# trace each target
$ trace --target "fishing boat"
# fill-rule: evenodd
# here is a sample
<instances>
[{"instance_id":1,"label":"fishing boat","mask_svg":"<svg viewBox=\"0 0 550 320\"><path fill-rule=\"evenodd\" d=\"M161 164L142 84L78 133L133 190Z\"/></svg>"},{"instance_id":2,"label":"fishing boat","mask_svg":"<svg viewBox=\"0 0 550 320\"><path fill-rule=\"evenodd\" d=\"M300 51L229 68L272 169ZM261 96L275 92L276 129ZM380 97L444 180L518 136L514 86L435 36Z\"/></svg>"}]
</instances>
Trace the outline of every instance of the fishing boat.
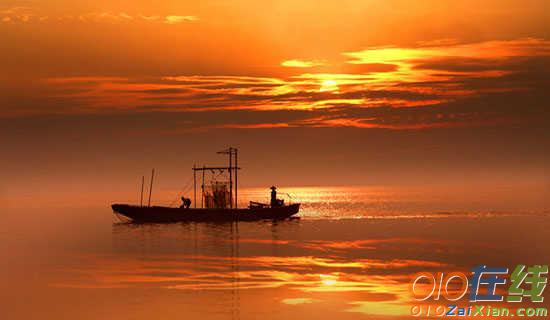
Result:
<instances>
[{"instance_id":1,"label":"fishing boat","mask_svg":"<svg viewBox=\"0 0 550 320\"><path fill-rule=\"evenodd\" d=\"M154 176L154 168L151 175L148 204L143 206L143 193L144 179L142 177L141 200L139 205L123 204L115 204L111 206L115 214L120 215L136 223L164 223L186 221L204 221L208 222L229 221L281 220L290 218L299 212L300 203L292 203L292 198L287 194L289 201L287 205L283 199L277 199L277 187L271 186L271 199L270 204L250 201L248 207L238 208L238 173L241 169L238 165L238 150L234 147L217 153L229 155L229 166L193 166L193 207L191 207L191 200L183 197L181 207L151 206L151 198ZM198 207L197 194L197 175L202 177L200 188L200 207ZM217 173L217 176L206 183L206 173ZM220 178L222 174L226 175Z\"/></svg>"}]
</instances>

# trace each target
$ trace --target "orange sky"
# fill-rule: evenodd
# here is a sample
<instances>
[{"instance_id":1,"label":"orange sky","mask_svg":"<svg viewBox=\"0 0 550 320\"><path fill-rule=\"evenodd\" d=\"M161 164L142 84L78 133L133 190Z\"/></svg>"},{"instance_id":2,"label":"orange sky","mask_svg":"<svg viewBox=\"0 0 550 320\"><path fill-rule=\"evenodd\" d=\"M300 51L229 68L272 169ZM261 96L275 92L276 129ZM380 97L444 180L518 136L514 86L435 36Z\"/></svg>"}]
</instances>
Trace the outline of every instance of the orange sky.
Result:
<instances>
[{"instance_id":1,"label":"orange sky","mask_svg":"<svg viewBox=\"0 0 550 320\"><path fill-rule=\"evenodd\" d=\"M7 175L23 186L55 178L100 183L92 172L103 174L105 179L127 179L154 165L177 171L231 143L242 148L251 163L251 180L295 184L319 184L328 178L340 184L355 183L415 182L468 175L474 180L480 173L499 180L548 177L548 93L550 69L550 4L546 1L251 1L7 1L0 3L0 102L1 142L7 156L0 160ZM328 173L333 163L349 163L342 174ZM259 170L267 164L275 170L269 174Z\"/></svg>"}]
</instances>

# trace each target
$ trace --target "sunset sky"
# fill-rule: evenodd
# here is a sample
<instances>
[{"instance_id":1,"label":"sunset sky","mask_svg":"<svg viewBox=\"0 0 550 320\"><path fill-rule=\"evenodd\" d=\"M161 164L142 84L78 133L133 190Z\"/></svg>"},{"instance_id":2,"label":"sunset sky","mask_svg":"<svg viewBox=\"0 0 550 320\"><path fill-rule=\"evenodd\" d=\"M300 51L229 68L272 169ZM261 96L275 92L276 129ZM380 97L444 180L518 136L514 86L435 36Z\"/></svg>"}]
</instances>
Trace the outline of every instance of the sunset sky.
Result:
<instances>
[{"instance_id":1,"label":"sunset sky","mask_svg":"<svg viewBox=\"0 0 550 320\"><path fill-rule=\"evenodd\" d=\"M0 1L0 140L2 146L0 196L20 193L126 189L135 185L154 166L159 172L160 185L176 188L190 177L192 164L213 164L225 161L214 153L230 145L241 149L243 185L306 185L383 184L544 183L548 189L550 152L550 2L529 0L443 1L205 1L7 0Z\"/></svg>"}]
</instances>

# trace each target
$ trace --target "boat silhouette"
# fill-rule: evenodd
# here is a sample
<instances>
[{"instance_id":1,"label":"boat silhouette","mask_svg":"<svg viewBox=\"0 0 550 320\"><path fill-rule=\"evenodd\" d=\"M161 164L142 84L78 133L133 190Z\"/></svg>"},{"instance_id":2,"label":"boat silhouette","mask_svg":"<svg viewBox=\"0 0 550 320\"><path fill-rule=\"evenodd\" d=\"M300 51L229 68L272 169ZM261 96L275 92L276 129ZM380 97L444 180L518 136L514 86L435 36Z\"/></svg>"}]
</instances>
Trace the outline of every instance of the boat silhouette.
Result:
<instances>
[{"instance_id":1,"label":"boat silhouette","mask_svg":"<svg viewBox=\"0 0 550 320\"><path fill-rule=\"evenodd\" d=\"M143 206L143 190L144 178L142 178L141 199L140 205L122 204L112 204L112 208L115 214L124 216L134 222L143 223L161 223L185 221L244 221L267 220L279 220L288 219L299 212L300 203L293 203L285 204L284 200L277 198L277 187L271 186L271 200L269 204L250 201L247 208L239 208L237 204L238 196L238 172L241 168L237 164L239 151L235 148L229 148L217 153L229 155L229 164L226 168L222 166L210 167L205 166L199 167L193 165L193 189L194 207L190 208L191 200L182 196L182 205L178 207L150 206L154 175L154 168L151 177L148 206ZM227 181L217 179L212 179L209 184L205 184L205 176L207 172L213 172L226 173L228 177ZM197 174L201 174L200 207L197 207Z\"/></svg>"}]
</instances>

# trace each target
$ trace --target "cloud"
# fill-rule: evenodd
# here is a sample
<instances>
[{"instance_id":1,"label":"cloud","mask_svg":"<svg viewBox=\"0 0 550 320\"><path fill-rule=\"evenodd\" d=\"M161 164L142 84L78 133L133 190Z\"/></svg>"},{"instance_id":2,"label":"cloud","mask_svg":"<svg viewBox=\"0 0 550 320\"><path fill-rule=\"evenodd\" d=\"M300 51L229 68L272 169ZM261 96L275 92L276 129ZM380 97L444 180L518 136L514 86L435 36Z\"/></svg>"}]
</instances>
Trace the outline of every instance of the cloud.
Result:
<instances>
[{"instance_id":1,"label":"cloud","mask_svg":"<svg viewBox=\"0 0 550 320\"><path fill-rule=\"evenodd\" d=\"M160 15L132 14L124 12L101 11L60 15L48 15L42 10L32 7L13 7L0 10L0 21L4 23L42 23L51 21L60 22L68 21L85 22L92 22L96 23L105 22L115 23L128 22L153 22L169 24L177 24L187 22L194 22L200 19L196 16L190 15L177 15L173 14L165 15Z\"/></svg>"},{"instance_id":2,"label":"cloud","mask_svg":"<svg viewBox=\"0 0 550 320\"><path fill-rule=\"evenodd\" d=\"M281 299L281 303L289 305L312 304L310 303L313 303L320 302L321 300L310 298L287 298L282 300Z\"/></svg>"},{"instance_id":3,"label":"cloud","mask_svg":"<svg viewBox=\"0 0 550 320\"><path fill-rule=\"evenodd\" d=\"M6 8L0 10L0 20L5 23L25 23L29 22L33 20L44 20L45 16L37 14L34 9L30 7L18 6Z\"/></svg>"},{"instance_id":4,"label":"cloud","mask_svg":"<svg viewBox=\"0 0 550 320\"><path fill-rule=\"evenodd\" d=\"M88 13L75 16L65 16L60 18L59 20L75 20L83 22L131 22L135 20L134 17L124 12L91 12L93 13Z\"/></svg>"},{"instance_id":5,"label":"cloud","mask_svg":"<svg viewBox=\"0 0 550 320\"><path fill-rule=\"evenodd\" d=\"M232 75L187 75L143 78L89 77L52 78L41 81L34 97L15 95L11 89L3 93L4 105L16 104L30 106L38 103L49 108L12 108L2 111L16 115L44 113L44 109L51 113L113 113L150 112L223 114L230 112L248 114L246 119L215 121L195 123L192 129L260 129L306 127L345 127L363 129L409 130L529 124L537 124L545 120L545 103L549 98L546 88L550 83L547 75L550 70L550 42L542 39L518 39L506 41L493 41L464 44L451 43L435 46L425 45L411 48L379 47L343 54L350 59L344 65L376 67L369 72L342 73L316 72L298 73L284 77ZM262 114L279 111L286 116L279 119L265 118Z\"/></svg>"},{"instance_id":6,"label":"cloud","mask_svg":"<svg viewBox=\"0 0 550 320\"><path fill-rule=\"evenodd\" d=\"M164 22L168 24L175 24L183 22L191 22L196 21L199 19L195 16L183 16L173 15L169 15L164 18Z\"/></svg>"},{"instance_id":7,"label":"cloud","mask_svg":"<svg viewBox=\"0 0 550 320\"><path fill-rule=\"evenodd\" d=\"M359 51L342 53L349 59L346 63L354 65L367 65L375 63L392 64L398 66L395 71L382 75L388 79L392 77L398 78L402 81L423 81L439 80L448 81L457 76L484 77L498 77L508 73L508 64L514 64L526 57L550 57L550 41L533 38L524 38L512 40L497 40L482 42L462 44L448 41L424 43L416 47L374 47Z\"/></svg>"},{"instance_id":8,"label":"cloud","mask_svg":"<svg viewBox=\"0 0 550 320\"><path fill-rule=\"evenodd\" d=\"M135 15L131 15L124 12L112 13L114 12L94 12L81 15L77 18L81 21L86 22L100 22L104 21L117 22L153 22L169 24L173 25L186 22L193 22L198 21L198 17L190 15L147 15L141 14Z\"/></svg>"},{"instance_id":9,"label":"cloud","mask_svg":"<svg viewBox=\"0 0 550 320\"><path fill-rule=\"evenodd\" d=\"M294 60L286 60L281 63L281 66L287 67L300 68L309 68L313 67L326 65L327 64L323 62L318 60L307 61L303 60L296 60L292 59Z\"/></svg>"},{"instance_id":10,"label":"cloud","mask_svg":"<svg viewBox=\"0 0 550 320\"><path fill-rule=\"evenodd\" d=\"M206 128L224 128L245 129L264 129L281 128L285 128L293 126L293 124L291 123L281 122L283 123L267 123L245 124L226 124L215 126L211 126Z\"/></svg>"}]
</instances>

